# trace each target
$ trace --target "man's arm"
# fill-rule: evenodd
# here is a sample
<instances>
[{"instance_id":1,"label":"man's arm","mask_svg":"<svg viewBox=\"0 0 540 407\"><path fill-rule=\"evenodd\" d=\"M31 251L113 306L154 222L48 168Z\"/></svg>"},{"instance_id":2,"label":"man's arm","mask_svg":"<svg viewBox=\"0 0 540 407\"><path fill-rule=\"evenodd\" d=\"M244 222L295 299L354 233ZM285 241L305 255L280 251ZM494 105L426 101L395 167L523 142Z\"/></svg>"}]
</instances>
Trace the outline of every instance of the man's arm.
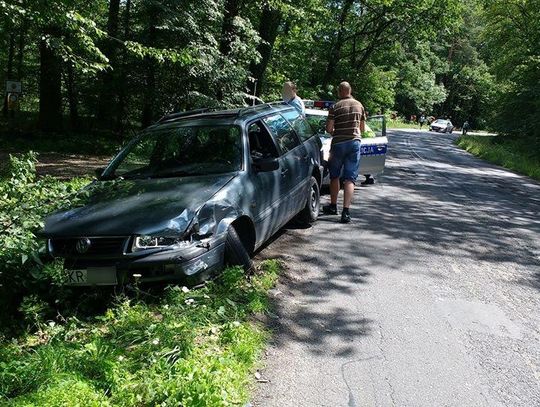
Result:
<instances>
[{"instance_id":1,"label":"man's arm","mask_svg":"<svg viewBox=\"0 0 540 407\"><path fill-rule=\"evenodd\" d=\"M361 135L365 132L365 128L366 114L364 109L362 107L362 113L360 119L359 130L360 128Z\"/></svg>"},{"instance_id":2,"label":"man's arm","mask_svg":"<svg viewBox=\"0 0 540 407\"><path fill-rule=\"evenodd\" d=\"M363 116L360 122L360 125L359 126L361 134L363 134L365 131L365 119Z\"/></svg>"},{"instance_id":3,"label":"man's arm","mask_svg":"<svg viewBox=\"0 0 540 407\"><path fill-rule=\"evenodd\" d=\"M327 119L326 124L326 132L333 135L334 129L334 119Z\"/></svg>"}]
</instances>

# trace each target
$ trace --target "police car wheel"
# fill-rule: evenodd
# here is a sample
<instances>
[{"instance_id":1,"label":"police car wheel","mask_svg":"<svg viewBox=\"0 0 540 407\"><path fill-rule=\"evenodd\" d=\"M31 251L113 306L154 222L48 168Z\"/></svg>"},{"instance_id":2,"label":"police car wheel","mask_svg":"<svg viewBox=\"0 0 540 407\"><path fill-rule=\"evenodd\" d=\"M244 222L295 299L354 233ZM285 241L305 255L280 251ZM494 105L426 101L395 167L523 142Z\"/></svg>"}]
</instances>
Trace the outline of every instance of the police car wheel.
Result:
<instances>
[{"instance_id":1,"label":"police car wheel","mask_svg":"<svg viewBox=\"0 0 540 407\"><path fill-rule=\"evenodd\" d=\"M301 223L309 225L313 223L317 220L320 208L320 193L319 186L316 179L313 177L311 177L310 184L310 188L307 199L306 204L303 210L298 214L298 219Z\"/></svg>"}]
</instances>

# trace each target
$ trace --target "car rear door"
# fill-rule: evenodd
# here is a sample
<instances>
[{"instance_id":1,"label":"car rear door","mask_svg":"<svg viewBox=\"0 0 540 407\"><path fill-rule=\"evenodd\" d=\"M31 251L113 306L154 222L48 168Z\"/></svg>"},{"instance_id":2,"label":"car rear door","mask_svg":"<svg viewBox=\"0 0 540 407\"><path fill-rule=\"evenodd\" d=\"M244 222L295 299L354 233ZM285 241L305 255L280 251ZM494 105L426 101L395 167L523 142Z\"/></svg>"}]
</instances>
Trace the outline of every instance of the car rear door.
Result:
<instances>
[{"instance_id":1,"label":"car rear door","mask_svg":"<svg viewBox=\"0 0 540 407\"><path fill-rule=\"evenodd\" d=\"M359 173L362 175L374 175L383 172L384 168L388 146L388 140L386 136L386 121L385 116L381 115L369 117L366 122L367 126L371 129L370 135L375 136L373 137L363 138L361 144L361 156Z\"/></svg>"},{"instance_id":2,"label":"car rear door","mask_svg":"<svg viewBox=\"0 0 540 407\"><path fill-rule=\"evenodd\" d=\"M314 165L320 165L320 150L322 146L322 142L305 117L296 110L283 112L282 114L290 123L303 145L306 153L302 157L301 163L303 164L301 169L302 173L302 179L309 179L312 173ZM308 184L306 188L310 188Z\"/></svg>"}]
</instances>

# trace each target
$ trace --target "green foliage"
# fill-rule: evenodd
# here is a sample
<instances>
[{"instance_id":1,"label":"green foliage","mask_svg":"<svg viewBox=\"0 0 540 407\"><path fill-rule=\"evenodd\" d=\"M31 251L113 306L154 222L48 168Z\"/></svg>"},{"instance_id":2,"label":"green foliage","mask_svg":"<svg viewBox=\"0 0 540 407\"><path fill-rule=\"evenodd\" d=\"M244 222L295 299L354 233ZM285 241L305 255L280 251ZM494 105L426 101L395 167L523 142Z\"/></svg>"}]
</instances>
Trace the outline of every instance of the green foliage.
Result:
<instances>
[{"instance_id":1,"label":"green foliage","mask_svg":"<svg viewBox=\"0 0 540 407\"><path fill-rule=\"evenodd\" d=\"M540 155L539 151L532 148L525 138L504 136L490 137L482 136L462 136L456 142L460 147L481 158L528 176L540 180Z\"/></svg>"},{"instance_id":2,"label":"green foliage","mask_svg":"<svg viewBox=\"0 0 540 407\"><path fill-rule=\"evenodd\" d=\"M45 242L37 238L36 234L43 226L42 220L45 215L57 209L62 205L68 203L75 203L78 198L74 193L89 181L82 179L77 179L64 183L50 177L37 178L35 171L36 154L31 152L21 156L10 156L9 178L0 182L0 307L6 311L0 319L14 317L11 313L17 307L22 295L42 284L51 283L60 283L59 271L61 264L54 262L44 263L45 251Z\"/></svg>"},{"instance_id":3,"label":"green foliage","mask_svg":"<svg viewBox=\"0 0 540 407\"><path fill-rule=\"evenodd\" d=\"M515 0L507 1L495 0L488 2L484 2L484 15L485 29L482 37L486 44L485 54L498 81L499 92L493 103L494 112L493 116L494 128L498 131L527 139L531 149L540 151L540 0Z\"/></svg>"},{"instance_id":4,"label":"green foliage","mask_svg":"<svg viewBox=\"0 0 540 407\"><path fill-rule=\"evenodd\" d=\"M265 261L254 275L247 278L239 268L227 269L220 279L192 292L185 287L169 286L157 302L120 296L110 308L87 322L82 322L73 316L60 324L46 323L37 334L28 334L14 341L0 345L0 398L13 406L43 406L72 405L116 405L213 406L240 405L246 402L250 378L267 336L263 328L251 321L253 314L268 311L267 291L276 283L280 265L274 261Z\"/></svg>"}]
</instances>

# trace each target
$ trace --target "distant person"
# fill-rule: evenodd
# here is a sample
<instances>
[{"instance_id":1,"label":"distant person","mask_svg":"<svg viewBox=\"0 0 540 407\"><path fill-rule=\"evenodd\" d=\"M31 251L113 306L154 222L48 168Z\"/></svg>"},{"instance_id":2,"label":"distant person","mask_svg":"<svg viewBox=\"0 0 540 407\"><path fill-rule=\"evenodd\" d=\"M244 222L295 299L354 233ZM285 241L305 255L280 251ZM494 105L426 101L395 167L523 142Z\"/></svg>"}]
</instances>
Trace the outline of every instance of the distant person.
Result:
<instances>
[{"instance_id":1,"label":"distant person","mask_svg":"<svg viewBox=\"0 0 540 407\"><path fill-rule=\"evenodd\" d=\"M470 127L469 123L470 122L466 121L463 123L462 130L462 135L467 135L468 131Z\"/></svg>"},{"instance_id":2,"label":"distant person","mask_svg":"<svg viewBox=\"0 0 540 407\"><path fill-rule=\"evenodd\" d=\"M419 119L420 128L421 130L426 121L426 116L423 114L422 114Z\"/></svg>"},{"instance_id":3,"label":"distant person","mask_svg":"<svg viewBox=\"0 0 540 407\"><path fill-rule=\"evenodd\" d=\"M305 115L305 107L304 103L301 98L297 94L297 87L293 82L289 81L284 83L282 93L282 97L284 102L294 107L303 115Z\"/></svg>"},{"instance_id":4,"label":"distant person","mask_svg":"<svg viewBox=\"0 0 540 407\"><path fill-rule=\"evenodd\" d=\"M340 176L344 183L344 196L341 223L349 223L351 219L349 210L354 193L355 185L358 175L361 152L361 137L365 129L366 112L363 106L360 102L353 98L351 85L347 82L341 82L338 88L339 100L329 111L325 130L332 135L330 154L328 165L331 181L330 186L331 200L329 205L323 207L323 213L337 216L337 200L340 188Z\"/></svg>"}]
</instances>

